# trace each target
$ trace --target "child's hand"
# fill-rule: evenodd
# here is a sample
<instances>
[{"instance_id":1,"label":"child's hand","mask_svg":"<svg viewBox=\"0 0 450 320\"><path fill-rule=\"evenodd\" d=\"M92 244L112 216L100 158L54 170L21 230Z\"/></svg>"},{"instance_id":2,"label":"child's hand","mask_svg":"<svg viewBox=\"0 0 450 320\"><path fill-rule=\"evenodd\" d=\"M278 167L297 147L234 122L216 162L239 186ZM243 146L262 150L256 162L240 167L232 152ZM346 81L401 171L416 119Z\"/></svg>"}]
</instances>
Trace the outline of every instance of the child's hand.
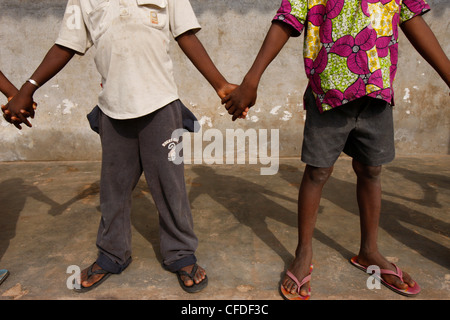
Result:
<instances>
[{"instance_id":1,"label":"child's hand","mask_svg":"<svg viewBox=\"0 0 450 320\"><path fill-rule=\"evenodd\" d=\"M238 86L239 85L228 83L227 81L227 83L217 90L217 93L220 98L223 99L236 89Z\"/></svg>"},{"instance_id":2,"label":"child's hand","mask_svg":"<svg viewBox=\"0 0 450 320\"><path fill-rule=\"evenodd\" d=\"M255 104L257 96L257 89L245 83L245 81L229 95L222 99L222 104L225 104L225 108L227 109L229 114L232 115L232 121L247 115L249 108Z\"/></svg>"},{"instance_id":3,"label":"child's hand","mask_svg":"<svg viewBox=\"0 0 450 320\"><path fill-rule=\"evenodd\" d=\"M1 108L4 114L5 120L13 124L20 130L22 129L21 124L23 123L29 127L32 127L31 123L28 120L29 117L34 118L35 112L37 105L31 97L25 95L19 94L12 98L13 99L8 99L9 101L6 106L2 106Z\"/></svg>"}]
</instances>

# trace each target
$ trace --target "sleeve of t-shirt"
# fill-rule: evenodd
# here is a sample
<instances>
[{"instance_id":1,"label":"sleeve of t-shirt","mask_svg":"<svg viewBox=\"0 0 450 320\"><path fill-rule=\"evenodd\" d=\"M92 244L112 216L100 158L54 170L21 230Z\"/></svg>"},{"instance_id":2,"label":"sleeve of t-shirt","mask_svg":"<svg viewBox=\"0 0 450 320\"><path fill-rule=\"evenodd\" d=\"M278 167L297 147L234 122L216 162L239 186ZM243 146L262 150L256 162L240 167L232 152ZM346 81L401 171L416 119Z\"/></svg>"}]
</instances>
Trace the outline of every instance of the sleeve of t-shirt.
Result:
<instances>
[{"instance_id":1,"label":"sleeve of t-shirt","mask_svg":"<svg viewBox=\"0 0 450 320\"><path fill-rule=\"evenodd\" d=\"M81 54L83 54L92 46L92 42L84 21L84 16L82 13L82 8L80 4L80 0L69 0L66 9L60 29L59 34L55 43L73 50Z\"/></svg>"},{"instance_id":2,"label":"sleeve of t-shirt","mask_svg":"<svg viewBox=\"0 0 450 320\"><path fill-rule=\"evenodd\" d=\"M427 12L431 9L427 2L424 0L403 0L401 7L400 14L400 23L406 22L416 16L421 15Z\"/></svg>"},{"instance_id":3,"label":"sleeve of t-shirt","mask_svg":"<svg viewBox=\"0 0 450 320\"><path fill-rule=\"evenodd\" d=\"M272 21L280 21L288 24L293 27L294 31L292 34L293 37L298 37L302 32L306 23L307 16L308 10L308 0L282 0L281 5Z\"/></svg>"},{"instance_id":4,"label":"sleeve of t-shirt","mask_svg":"<svg viewBox=\"0 0 450 320\"><path fill-rule=\"evenodd\" d=\"M175 38L188 31L192 30L196 32L200 30L201 27L197 19L194 11L189 1L190 0L168 0L169 17L170 29L174 38Z\"/></svg>"}]
</instances>

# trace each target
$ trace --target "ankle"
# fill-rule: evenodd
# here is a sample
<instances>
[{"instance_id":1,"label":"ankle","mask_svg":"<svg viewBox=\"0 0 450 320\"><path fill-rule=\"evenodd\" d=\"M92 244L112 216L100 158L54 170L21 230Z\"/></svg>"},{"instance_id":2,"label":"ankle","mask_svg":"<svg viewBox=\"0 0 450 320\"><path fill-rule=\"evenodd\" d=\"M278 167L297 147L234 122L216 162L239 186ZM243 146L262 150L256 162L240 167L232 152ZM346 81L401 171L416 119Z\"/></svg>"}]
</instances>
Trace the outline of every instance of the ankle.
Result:
<instances>
[{"instance_id":1,"label":"ankle","mask_svg":"<svg viewBox=\"0 0 450 320\"><path fill-rule=\"evenodd\" d=\"M376 241L362 241L361 244L359 252L359 255L370 256L376 255L380 254Z\"/></svg>"},{"instance_id":2,"label":"ankle","mask_svg":"<svg viewBox=\"0 0 450 320\"><path fill-rule=\"evenodd\" d=\"M312 243L308 242L309 243L299 243L296 249L295 254L295 259L300 259L308 257L312 257L312 251L313 253L312 247Z\"/></svg>"},{"instance_id":3,"label":"ankle","mask_svg":"<svg viewBox=\"0 0 450 320\"><path fill-rule=\"evenodd\" d=\"M367 249L366 247L365 249L361 248L358 254L358 261L363 262L370 262L382 258L382 256L380 252L379 252L377 248Z\"/></svg>"}]
</instances>

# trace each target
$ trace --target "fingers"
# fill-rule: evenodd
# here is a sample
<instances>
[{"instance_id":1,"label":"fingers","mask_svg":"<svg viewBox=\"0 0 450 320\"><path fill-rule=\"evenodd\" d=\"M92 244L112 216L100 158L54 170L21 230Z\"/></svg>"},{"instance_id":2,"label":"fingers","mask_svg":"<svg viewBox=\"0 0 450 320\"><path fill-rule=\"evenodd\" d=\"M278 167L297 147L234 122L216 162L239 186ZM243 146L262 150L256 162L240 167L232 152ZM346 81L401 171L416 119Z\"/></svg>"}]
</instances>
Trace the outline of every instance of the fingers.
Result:
<instances>
[{"instance_id":1,"label":"fingers","mask_svg":"<svg viewBox=\"0 0 450 320\"><path fill-rule=\"evenodd\" d=\"M249 109L248 106L242 113L240 117L238 118L242 119L245 119L248 113Z\"/></svg>"},{"instance_id":2,"label":"fingers","mask_svg":"<svg viewBox=\"0 0 450 320\"><path fill-rule=\"evenodd\" d=\"M249 107L244 108L240 106L237 106L233 105L227 109L229 114L232 115L232 121L234 121L239 118L240 119L245 119L248 113Z\"/></svg>"},{"instance_id":3,"label":"fingers","mask_svg":"<svg viewBox=\"0 0 450 320\"><path fill-rule=\"evenodd\" d=\"M245 119L247 115L250 108L254 103L249 104L246 102L241 101L234 96L234 92L230 94L221 99L221 101L225 108L232 117L232 121L235 121L237 119Z\"/></svg>"},{"instance_id":4,"label":"fingers","mask_svg":"<svg viewBox=\"0 0 450 320\"><path fill-rule=\"evenodd\" d=\"M230 101L231 97L231 94L230 94L228 95L227 95L223 98L221 100L222 105L223 105Z\"/></svg>"},{"instance_id":5,"label":"fingers","mask_svg":"<svg viewBox=\"0 0 450 320\"><path fill-rule=\"evenodd\" d=\"M11 118L11 112L6 108L7 107L2 105L2 108L1 106L3 113L3 115L6 121L10 123L12 123Z\"/></svg>"},{"instance_id":6,"label":"fingers","mask_svg":"<svg viewBox=\"0 0 450 320\"><path fill-rule=\"evenodd\" d=\"M22 129L21 125L19 125L23 123L29 127L32 127L31 123L28 121L27 117L29 117L29 113L21 109L21 113L14 115L13 116L9 110L3 110L3 107L2 109L5 115L3 115L6 121L13 124L17 128L20 130Z\"/></svg>"},{"instance_id":7,"label":"fingers","mask_svg":"<svg viewBox=\"0 0 450 320\"><path fill-rule=\"evenodd\" d=\"M13 115L10 119L10 123L12 123L17 129L21 130L22 128L20 124L21 124L21 120L18 118L14 116Z\"/></svg>"},{"instance_id":8,"label":"fingers","mask_svg":"<svg viewBox=\"0 0 450 320\"><path fill-rule=\"evenodd\" d=\"M11 119L14 125L19 129L21 129L21 126L20 126L22 123L29 127L32 127L31 123L28 120L28 119L21 114L17 114L17 116L12 116Z\"/></svg>"},{"instance_id":9,"label":"fingers","mask_svg":"<svg viewBox=\"0 0 450 320\"><path fill-rule=\"evenodd\" d=\"M35 111L35 109L34 109L27 111L23 109L21 109L20 112L20 114L26 118L30 118L34 119Z\"/></svg>"},{"instance_id":10,"label":"fingers","mask_svg":"<svg viewBox=\"0 0 450 320\"><path fill-rule=\"evenodd\" d=\"M230 110L233 106L233 105L232 101L229 101L225 103L224 106L227 111L230 112Z\"/></svg>"},{"instance_id":11,"label":"fingers","mask_svg":"<svg viewBox=\"0 0 450 320\"><path fill-rule=\"evenodd\" d=\"M28 118L34 119L35 113L36 108L37 110L37 105L34 101L32 107L30 110L20 109L19 113L14 114L8 109L8 105L1 105L1 111L2 109L4 119L8 122L12 124L17 128L20 130L22 129L21 123L22 125L22 123L29 127L32 127L32 125L29 121Z\"/></svg>"},{"instance_id":12,"label":"fingers","mask_svg":"<svg viewBox=\"0 0 450 320\"><path fill-rule=\"evenodd\" d=\"M232 115L232 121L234 121L239 118L240 119L245 119L248 113L249 107L244 108L234 105L232 101L230 100L229 100L225 103L225 107L229 114Z\"/></svg>"},{"instance_id":13,"label":"fingers","mask_svg":"<svg viewBox=\"0 0 450 320\"><path fill-rule=\"evenodd\" d=\"M17 116L19 116L19 118L23 124L24 123L26 126L31 127L32 127L31 123L28 120L26 116L25 117L23 113L22 113L23 110L20 111L22 112ZM24 112L28 114L25 110Z\"/></svg>"},{"instance_id":14,"label":"fingers","mask_svg":"<svg viewBox=\"0 0 450 320\"><path fill-rule=\"evenodd\" d=\"M232 117L232 121L234 121L238 119L240 117L241 113L237 112L235 112Z\"/></svg>"}]
</instances>

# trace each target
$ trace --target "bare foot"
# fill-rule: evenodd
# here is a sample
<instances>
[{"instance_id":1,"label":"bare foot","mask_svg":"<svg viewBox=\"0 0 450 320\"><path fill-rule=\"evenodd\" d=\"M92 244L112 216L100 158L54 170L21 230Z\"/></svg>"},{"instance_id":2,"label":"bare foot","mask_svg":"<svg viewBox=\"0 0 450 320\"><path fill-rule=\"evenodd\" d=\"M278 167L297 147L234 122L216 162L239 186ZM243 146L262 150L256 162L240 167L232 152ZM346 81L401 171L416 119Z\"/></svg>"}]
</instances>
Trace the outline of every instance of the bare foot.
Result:
<instances>
[{"instance_id":1,"label":"bare foot","mask_svg":"<svg viewBox=\"0 0 450 320\"><path fill-rule=\"evenodd\" d=\"M296 254L296 257L292 263L288 270L300 281L309 275L311 266L312 256L312 250L305 250L308 252L304 254L300 253ZM293 280L288 276L286 275L282 283L284 289L293 294L298 293L298 287L294 280ZM309 293L310 285L309 281L303 285L300 289L299 295L306 297Z\"/></svg>"},{"instance_id":2,"label":"bare foot","mask_svg":"<svg viewBox=\"0 0 450 320\"><path fill-rule=\"evenodd\" d=\"M358 263L364 266L369 266L373 265L377 266L381 269L391 270L395 272L396 270L393 264L383 257L379 252L367 254L360 252L357 258ZM406 290L409 287L414 287L415 282L410 276L410 275L403 271L403 283L399 277L392 275L388 275L383 274L382 276L383 280L392 285L400 289Z\"/></svg>"},{"instance_id":3,"label":"bare foot","mask_svg":"<svg viewBox=\"0 0 450 320\"><path fill-rule=\"evenodd\" d=\"M94 263L94 264L83 270L82 271L80 275L81 286L84 288L89 288L99 282L105 277L107 277L110 273L104 270L96 263Z\"/></svg>"},{"instance_id":4,"label":"bare foot","mask_svg":"<svg viewBox=\"0 0 450 320\"><path fill-rule=\"evenodd\" d=\"M185 275L180 276L185 285L185 286L189 287L194 285L195 281L195 284L198 284L205 279L206 275L206 272L202 267L198 266L197 270L194 276L193 277L194 281L191 278ZM187 272L189 274L191 273L194 266L194 264L182 268L179 270Z\"/></svg>"}]
</instances>

